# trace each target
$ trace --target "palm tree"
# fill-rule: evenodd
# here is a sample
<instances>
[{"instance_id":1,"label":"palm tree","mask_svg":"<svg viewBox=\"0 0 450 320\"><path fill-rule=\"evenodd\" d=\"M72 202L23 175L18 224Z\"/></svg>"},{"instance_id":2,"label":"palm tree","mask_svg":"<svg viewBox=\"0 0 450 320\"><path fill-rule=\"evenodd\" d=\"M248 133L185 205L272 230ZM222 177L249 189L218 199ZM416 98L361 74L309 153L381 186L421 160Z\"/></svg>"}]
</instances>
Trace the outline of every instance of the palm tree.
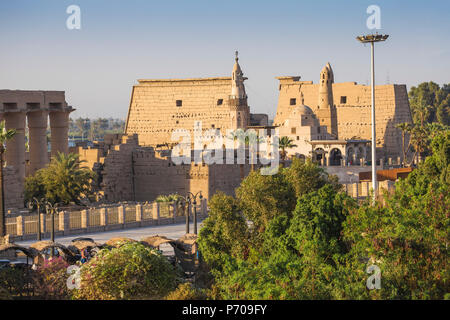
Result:
<instances>
[{"instance_id":1,"label":"palm tree","mask_svg":"<svg viewBox=\"0 0 450 320\"><path fill-rule=\"evenodd\" d=\"M85 127L85 119L84 119L80 117L75 120L75 125L78 129L81 135L81 139L83 142L84 137Z\"/></svg>"},{"instance_id":2,"label":"palm tree","mask_svg":"<svg viewBox=\"0 0 450 320\"><path fill-rule=\"evenodd\" d=\"M92 185L96 178L96 174L88 168L81 165L86 161L80 160L78 154L71 153L67 154L63 153L59 153L53 157L49 165L45 168L40 169L32 176L26 178L25 189L26 201L33 197L45 197L51 204L58 203L64 205L73 202L77 204L82 204L80 199L89 197L93 195Z\"/></svg>"},{"instance_id":3,"label":"palm tree","mask_svg":"<svg viewBox=\"0 0 450 320\"><path fill-rule=\"evenodd\" d=\"M1 201L0 210L1 210L0 217L0 236L6 236L6 226L5 205L4 191L3 172L3 156L6 150L5 145L6 141L12 139L16 133L15 129L6 130L5 125L5 121L0 122L0 190L1 188L0 197L0 203Z\"/></svg>"},{"instance_id":4,"label":"palm tree","mask_svg":"<svg viewBox=\"0 0 450 320\"><path fill-rule=\"evenodd\" d=\"M406 164L406 160L407 152L408 152L411 145L411 138L410 140L407 147L406 146L406 135L407 133L410 134L412 127L410 123L401 123L396 125L396 127L400 129L402 132L402 148L403 158L403 162L404 166Z\"/></svg>"},{"instance_id":5,"label":"palm tree","mask_svg":"<svg viewBox=\"0 0 450 320\"><path fill-rule=\"evenodd\" d=\"M284 136L280 138L279 142L279 146L281 158L282 160L286 160L287 156L287 152L286 149L297 147L297 145L293 144L293 140L286 136Z\"/></svg>"}]
</instances>

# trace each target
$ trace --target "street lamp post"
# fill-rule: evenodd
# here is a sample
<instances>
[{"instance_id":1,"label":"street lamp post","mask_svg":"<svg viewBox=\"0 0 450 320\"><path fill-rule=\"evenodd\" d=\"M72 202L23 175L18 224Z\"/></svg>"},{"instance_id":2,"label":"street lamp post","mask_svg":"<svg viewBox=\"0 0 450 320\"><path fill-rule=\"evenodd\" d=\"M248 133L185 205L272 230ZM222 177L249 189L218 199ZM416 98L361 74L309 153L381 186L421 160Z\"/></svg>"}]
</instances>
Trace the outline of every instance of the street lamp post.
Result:
<instances>
[{"instance_id":1,"label":"street lamp post","mask_svg":"<svg viewBox=\"0 0 450 320\"><path fill-rule=\"evenodd\" d=\"M372 164L372 178L373 198L375 202L377 189L376 164L376 140L375 117L375 79L374 56L374 43L376 42L385 41L390 35L368 34L370 35L359 36L355 38L362 43L371 43L371 100L372 106L371 110L372 128Z\"/></svg>"},{"instance_id":2,"label":"street lamp post","mask_svg":"<svg viewBox=\"0 0 450 320\"><path fill-rule=\"evenodd\" d=\"M28 206L31 210L33 206L34 203L37 207L38 222L37 233L37 240L40 241L41 241L41 218L40 213L41 213L40 209L41 205L44 205L45 203L45 199L43 198L39 200L38 198L34 197L29 201Z\"/></svg>"},{"instance_id":3,"label":"street lamp post","mask_svg":"<svg viewBox=\"0 0 450 320\"><path fill-rule=\"evenodd\" d=\"M200 201L203 197L201 193L201 191L200 191L195 194L191 193L193 192L188 192L186 196L180 196L181 199L187 204L186 221L186 234L190 233L190 229L189 222L190 224L189 215L189 206L192 204L194 207L194 234L198 235L197 234L197 212L196 208L197 200L197 196L199 196Z\"/></svg>"},{"instance_id":4,"label":"street lamp post","mask_svg":"<svg viewBox=\"0 0 450 320\"><path fill-rule=\"evenodd\" d=\"M55 233L54 216L56 209L57 211L58 203L56 203L52 204L51 202L47 201L45 205L47 215L50 211L51 217L51 222L52 220L51 229L51 241L54 242L55 237ZM52 249L52 253L53 255L53 251Z\"/></svg>"}]
</instances>

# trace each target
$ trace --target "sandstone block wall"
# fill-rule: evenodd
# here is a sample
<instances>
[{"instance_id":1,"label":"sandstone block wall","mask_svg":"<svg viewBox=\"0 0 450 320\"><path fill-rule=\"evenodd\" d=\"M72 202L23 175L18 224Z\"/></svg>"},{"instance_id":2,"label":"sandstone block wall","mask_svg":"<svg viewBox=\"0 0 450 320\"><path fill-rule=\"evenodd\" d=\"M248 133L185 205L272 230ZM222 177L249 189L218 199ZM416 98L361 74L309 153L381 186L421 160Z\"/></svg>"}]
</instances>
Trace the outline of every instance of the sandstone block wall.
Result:
<instances>
[{"instance_id":1,"label":"sandstone block wall","mask_svg":"<svg viewBox=\"0 0 450 320\"><path fill-rule=\"evenodd\" d=\"M138 139L136 135L131 136L122 136L122 143L117 145L113 145L104 159L103 169L101 178L103 189L107 201L134 200L133 169L134 171L132 152L138 145Z\"/></svg>"},{"instance_id":2,"label":"sandstone block wall","mask_svg":"<svg viewBox=\"0 0 450 320\"><path fill-rule=\"evenodd\" d=\"M233 196L235 190L240 184L241 180L248 175L251 169L251 164L220 164L208 165L201 163L195 163L176 165L170 160L170 153L163 149L156 150L152 147L145 147L139 146L137 136L123 136L120 144L107 144L103 147L109 150L102 156L102 149L85 149L79 148L80 159L88 161L88 167L93 168L100 165L102 169L99 178L102 182L102 188L107 201L153 201L157 196L177 193L185 196L187 192L197 193L202 190L202 195L208 199L219 190Z\"/></svg>"},{"instance_id":3,"label":"sandstone block wall","mask_svg":"<svg viewBox=\"0 0 450 320\"><path fill-rule=\"evenodd\" d=\"M139 84L133 87L125 132L127 134L139 134L139 141L141 145L147 146L168 143L178 143L171 140L172 132L181 129L190 130L193 139L194 121L202 121L202 129L216 128L224 132L228 129L233 127L233 122L237 122L232 111L248 113L248 107L237 110L229 101L229 97L231 90L231 77L219 77L217 78L188 79L154 80L139 80Z\"/></svg>"},{"instance_id":4,"label":"sandstone block wall","mask_svg":"<svg viewBox=\"0 0 450 320\"><path fill-rule=\"evenodd\" d=\"M3 168L4 185L5 189L4 191L5 197L5 209L15 211L15 209L24 207L24 201L23 184L17 173L17 169L11 166L7 166Z\"/></svg>"},{"instance_id":5,"label":"sandstone block wall","mask_svg":"<svg viewBox=\"0 0 450 320\"><path fill-rule=\"evenodd\" d=\"M395 157L401 154L401 131L394 126L403 122L412 122L411 114L405 85L394 85L380 85L375 87L376 123L377 146L379 157ZM371 139L371 93L370 86L356 84L354 81L346 83L336 83L332 85L334 104L336 104L338 132L338 139ZM291 99L296 99L297 103L303 98L304 104L310 107L313 111L317 110L318 103L319 85L308 81L298 81L299 77L280 77L278 106L274 124L279 126L286 120L294 106L290 105ZM319 119L321 124L323 119Z\"/></svg>"}]
</instances>

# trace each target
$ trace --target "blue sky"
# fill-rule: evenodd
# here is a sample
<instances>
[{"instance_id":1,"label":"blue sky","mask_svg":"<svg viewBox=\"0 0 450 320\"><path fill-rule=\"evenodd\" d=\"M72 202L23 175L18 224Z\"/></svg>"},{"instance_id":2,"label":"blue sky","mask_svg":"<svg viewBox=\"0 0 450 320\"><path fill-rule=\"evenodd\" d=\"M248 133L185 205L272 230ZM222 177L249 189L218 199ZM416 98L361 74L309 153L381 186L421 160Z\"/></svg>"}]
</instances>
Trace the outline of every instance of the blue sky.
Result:
<instances>
[{"instance_id":1,"label":"blue sky","mask_svg":"<svg viewBox=\"0 0 450 320\"><path fill-rule=\"evenodd\" d=\"M107 117L126 117L132 86L139 78L170 78L227 76L231 73L235 50L239 51L241 67L248 78L246 86L252 112L275 113L278 95L276 75L300 75L302 79L317 82L321 68L329 61L334 69L336 82L355 81L366 85L370 79L369 49L356 41L354 36L370 32L366 26L366 8L373 3L381 7L381 33L389 33L389 40L376 46L376 66L377 84L392 83L406 84L408 88L421 82L431 80L441 84L450 82L450 1L363 0L279 1L252 0L204 1L84 0L37 0L0 1L0 89L24 89L65 90L68 103L78 109L72 116ZM73 3L81 7L81 30L67 30L66 25L66 8Z\"/></svg>"}]
</instances>

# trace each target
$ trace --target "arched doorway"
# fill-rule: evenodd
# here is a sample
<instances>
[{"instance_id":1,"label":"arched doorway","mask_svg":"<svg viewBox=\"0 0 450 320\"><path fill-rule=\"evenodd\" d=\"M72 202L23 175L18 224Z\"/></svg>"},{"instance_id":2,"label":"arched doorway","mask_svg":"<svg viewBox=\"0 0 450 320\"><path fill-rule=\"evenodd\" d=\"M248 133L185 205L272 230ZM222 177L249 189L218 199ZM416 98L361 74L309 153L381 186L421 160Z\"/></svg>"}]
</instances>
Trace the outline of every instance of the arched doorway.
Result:
<instances>
[{"instance_id":1,"label":"arched doorway","mask_svg":"<svg viewBox=\"0 0 450 320\"><path fill-rule=\"evenodd\" d=\"M347 150L347 164L351 165L354 164L354 160L353 160L355 152L353 148L351 147L350 146Z\"/></svg>"},{"instance_id":2,"label":"arched doorway","mask_svg":"<svg viewBox=\"0 0 450 320\"><path fill-rule=\"evenodd\" d=\"M330 166L337 166L341 164L342 155L341 151L337 148L333 148L330 152L330 156L329 163Z\"/></svg>"},{"instance_id":3,"label":"arched doorway","mask_svg":"<svg viewBox=\"0 0 450 320\"><path fill-rule=\"evenodd\" d=\"M314 160L318 162L321 162L324 156L325 150L321 148L318 148L314 150Z\"/></svg>"}]
</instances>

